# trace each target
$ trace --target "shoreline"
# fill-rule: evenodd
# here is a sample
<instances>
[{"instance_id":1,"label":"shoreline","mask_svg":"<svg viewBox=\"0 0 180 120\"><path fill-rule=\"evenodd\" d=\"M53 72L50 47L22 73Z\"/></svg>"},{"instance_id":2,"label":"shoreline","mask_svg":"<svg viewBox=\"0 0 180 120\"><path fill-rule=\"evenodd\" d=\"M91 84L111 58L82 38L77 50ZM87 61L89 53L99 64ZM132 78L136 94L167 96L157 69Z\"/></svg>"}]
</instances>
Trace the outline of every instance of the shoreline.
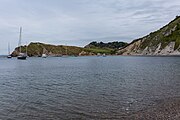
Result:
<instances>
[{"instance_id":1,"label":"shoreline","mask_svg":"<svg viewBox=\"0 0 180 120\"><path fill-rule=\"evenodd\" d=\"M106 55L107 57L110 56L119 56L132 57L180 57L180 55ZM77 55L78 56L74 55L67 55L70 57L89 57L87 56L92 57L90 56L95 57L97 56L98 57L103 57L103 55L100 56L96 55L85 55L81 56ZM54 55L50 56L52 55L48 56L49 57L64 57L62 56L52 56ZM34 57L41 58L39 56L28 56L30 57ZM5 55L1 56L0 57L8 57Z\"/></svg>"},{"instance_id":2,"label":"shoreline","mask_svg":"<svg viewBox=\"0 0 180 120\"><path fill-rule=\"evenodd\" d=\"M145 57L180 57L180 54L174 55L168 55L170 54L164 55L143 55L139 54L129 55L125 55L121 54L123 55L119 54L106 54L106 56L130 56ZM96 55L78 55L74 54L73 56L73 54L69 55L65 55L59 54L61 55L56 54L52 55L54 54L50 55L47 54L47 56L52 57L56 57L71 56L77 57L90 56L99 56L97 57L102 56L103 56L103 54L99 55L94 54ZM34 55L32 56L28 56L31 57L40 57L42 56ZM0 55L0 57L6 57L9 55ZM14 57L18 57L16 56L11 56Z\"/></svg>"}]
</instances>

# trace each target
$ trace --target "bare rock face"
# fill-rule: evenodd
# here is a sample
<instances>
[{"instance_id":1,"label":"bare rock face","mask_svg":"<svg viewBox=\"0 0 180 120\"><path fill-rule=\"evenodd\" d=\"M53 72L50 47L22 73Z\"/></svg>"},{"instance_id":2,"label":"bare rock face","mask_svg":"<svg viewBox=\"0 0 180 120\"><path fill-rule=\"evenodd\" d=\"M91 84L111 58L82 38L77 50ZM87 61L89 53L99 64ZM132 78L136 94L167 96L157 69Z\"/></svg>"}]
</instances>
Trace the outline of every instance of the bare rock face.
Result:
<instances>
[{"instance_id":1,"label":"bare rock face","mask_svg":"<svg viewBox=\"0 0 180 120\"><path fill-rule=\"evenodd\" d=\"M95 54L94 53L82 51L83 52L79 53L79 56L94 56Z\"/></svg>"},{"instance_id":2,"label":"bare rock face","mask_svg":"<svg viewBox=\"0 0 180 120\"><path fill-rule=\"evenodd\" d=\"M122 52L122 55L138 55L140 53L139 48L142 42L140 39L139 41L129 44L128 46L124 48L119 50L118 53L121 54Z\"/></svg>"},{"instance_id":3,"label":"bare rock face","mask_svg":"<svg viewBox=\"0 0 180 120\"><path fill-rule=\"evenodd\" d=\"M153 47L148 47L148 46L143 50L139 50L138 47L139 46L141 42L136 42L138 43L134 43L125 48L120 50L119 52L123 53L120 55L180 55L180 44L179 46L176 50L175 47L175 42L171 42L163 49L160 48L162 47L160 42L156 47L151 48ZM155 48L155 52L154 50Z\"/></svg>"},{"instance_id":4,"label":"bare rock face","mask_svg":"<svg viewBox=\"0 0 180 120\"><path fill-rule=\"evenodd\" d=\"M174 52L175 42L170 42L165 48L161 50L160 54L163 55L169 55Z\"/></svg>"},{"instance_id":5,"label":"bare rock face","mask_svg":"<svg viewBox=\"0 0 180 120\"><path fill-rule=\"evenodd\" d=\"M119 50L118 53L118 54L123 55L180 55L180 16L177 16L174 20L167 25L162 28L159 30L152 33L142 38L135 40L131 43L125 47Z\"/></svg>"},{"instance_id":6,"label":"bare rock face","mask_svg":"<svg viewBox=\"0 0 180 120\"><path fill-rule=\"evenodd\" d=\"M154 55L158 55L161 51L161 43L159 43L154 53Z\"/></svg>"}]
</instances>

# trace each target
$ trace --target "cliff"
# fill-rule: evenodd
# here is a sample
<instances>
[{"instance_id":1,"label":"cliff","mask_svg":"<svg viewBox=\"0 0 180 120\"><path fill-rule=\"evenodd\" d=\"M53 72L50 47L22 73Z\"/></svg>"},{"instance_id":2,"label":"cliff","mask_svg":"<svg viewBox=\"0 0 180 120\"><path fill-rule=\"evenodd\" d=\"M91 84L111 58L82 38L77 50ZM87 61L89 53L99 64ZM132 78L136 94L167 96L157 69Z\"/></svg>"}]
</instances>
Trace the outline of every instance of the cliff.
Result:
<instances>
[{"instance_id":1,"label":"cliff","mask_svg":"<svg viewBox=\"0 0 180 120\"><path fill-rule=\"evenodd\" d=\"M161 29L151 33L150 34L146 36L135 40L129 44L125 47L119 50L118 53L118 54L123 55L180 55L180 16L177 16L176 18L167 25L162 28Z\"/></svg>"}]
</instances>

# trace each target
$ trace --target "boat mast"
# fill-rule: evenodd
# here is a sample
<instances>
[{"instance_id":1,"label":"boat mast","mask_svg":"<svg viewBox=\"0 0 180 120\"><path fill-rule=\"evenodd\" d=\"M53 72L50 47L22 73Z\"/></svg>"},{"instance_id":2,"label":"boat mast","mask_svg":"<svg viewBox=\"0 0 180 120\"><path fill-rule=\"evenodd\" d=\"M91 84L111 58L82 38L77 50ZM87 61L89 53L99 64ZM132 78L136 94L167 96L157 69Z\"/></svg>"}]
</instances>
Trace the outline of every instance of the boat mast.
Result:
<instances>
[{"instance_id":1,"label":"boat mast","mask_svg":"<svg viewBox=\"0 0 180 120\"><path fill-rule=\"evenodd\" d=\"M20 31L19 40L19 46L18 44L19 48L20 54L21 52L21 45L22 33L22 27L20 27Z\"/></svg>"},{"instance_id":2,"label":"boat mast","mask_svg":"<svg viewBox=\"0 0 180 120\"><path fill-rule=\"evenodd\" d=\"M10 55L10 44L8 42L8 55Z\"/></svg>"}]
</instances>

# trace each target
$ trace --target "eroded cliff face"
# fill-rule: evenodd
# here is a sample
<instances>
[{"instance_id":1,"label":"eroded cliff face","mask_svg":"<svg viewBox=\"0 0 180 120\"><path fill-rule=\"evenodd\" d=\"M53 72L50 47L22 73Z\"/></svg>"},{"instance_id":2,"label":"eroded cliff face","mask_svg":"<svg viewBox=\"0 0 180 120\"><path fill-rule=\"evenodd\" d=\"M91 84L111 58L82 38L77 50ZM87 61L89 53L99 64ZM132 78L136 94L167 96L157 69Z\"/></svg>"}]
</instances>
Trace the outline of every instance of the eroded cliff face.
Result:
<instances>
[{"instance_id":1,"label":"eroded cliff face","mask_svg":"<svg viewBox=\"0 0 180 120\"><path fill-rule=\"evenodd\" d=\"M140 46L142 42L143 41L139 40L130 44L126 47L118 51L118 54L127 55L140 55L141 53L140 49L139 51L140 47Z\"/></svg>"},{"instance_id":2,"label":"eroded cliff face","mask_svg":"<svg viewBox=\"0 0 180 120\"><path fill-rule=\"evenodd\" d=\"M118 54L125 55L180 55L180 17L178 16L177 15L176 19L171 22L170 23L159 30L152 33L142 38L135 40L131 43L125 47L119 50L118 53Z\"/></svg>"},{"instance_id":3,"label":"eroded cliff face","mask_svg":"<svg viewBox=\"0 0 180 120\"><path fill-rule=\"evenodd\" d=\"M162 46L160 42L157 46L152 47L148 47L148 46L143 50L141 50L139 46L140 46L142 42L140 41L138 41L130 45L123 49L119 50L119 53L122 55L180 55L180 44L179 46L176 50L175 47L175 42L171 42L163 49L161 49Z\"/></svg>"},{"instance_id":4,"label":"eroded cliff face","mask_svg":"<svg viewBox=\"0 0 180 120\"><path fill-rule=\"evenodd\" d=\"M120 55L180 55L180 44L179 46L176 50L175 47L175 42L171 42L163 49L161 49L162 45L160 42L156 47L149 47L147 46L144 50L140 50L139 47L140 46L142 42L140 41L138 41L134 43L119 51L119 53L123 53Z\"/></svg>"}]
</instances>

